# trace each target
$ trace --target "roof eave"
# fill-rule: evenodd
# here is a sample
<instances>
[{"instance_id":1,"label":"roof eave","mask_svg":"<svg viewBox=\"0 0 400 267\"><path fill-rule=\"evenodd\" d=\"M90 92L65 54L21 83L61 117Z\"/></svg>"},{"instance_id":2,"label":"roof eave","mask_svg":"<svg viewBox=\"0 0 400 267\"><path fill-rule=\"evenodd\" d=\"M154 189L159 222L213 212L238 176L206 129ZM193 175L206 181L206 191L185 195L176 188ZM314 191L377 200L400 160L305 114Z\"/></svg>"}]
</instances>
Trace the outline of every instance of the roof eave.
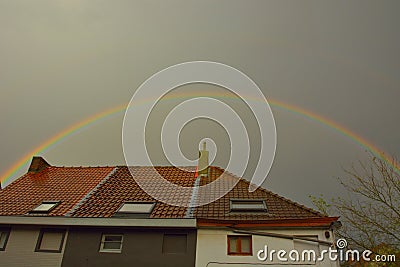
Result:
<instances>
[{"instance_id":1,"label":"roof eave","mask_svg":"<svg viewBox=\"0 0 400 267\"><path fill-rule=\"evenodd\" d=\"M333 222L337 221L340 217L317 217L315 218L284 219L268 220L245 220L241 221L235 220L226 220L204 219L197 219L197 226L200 228L226 227L245 228L324 228L330 228Z\"/></svg>"},{"instance_id":2,"label":"roof eave","mask_svg":"<svg viewBox=\"0 0 400 267\"><path fill-rule=\"evenodd\" d=\"M95 227L134 227L157 228L196 228L196 219L176 218L150 218L139 219L125 218L104 218L82 217L73 217L51 216L0 216L0 224L7 225L35 225L58 226L72 226Z\"/></svg>"}]
</instances>

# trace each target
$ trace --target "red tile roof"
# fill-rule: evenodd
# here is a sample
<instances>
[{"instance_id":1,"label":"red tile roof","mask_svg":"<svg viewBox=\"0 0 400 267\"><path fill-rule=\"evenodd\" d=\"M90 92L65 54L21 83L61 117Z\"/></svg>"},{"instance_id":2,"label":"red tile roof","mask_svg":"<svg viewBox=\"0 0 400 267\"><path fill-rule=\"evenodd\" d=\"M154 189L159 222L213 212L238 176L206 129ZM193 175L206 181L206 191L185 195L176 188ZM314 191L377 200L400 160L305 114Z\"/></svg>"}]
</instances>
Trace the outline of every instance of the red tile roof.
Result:
<instances>
[{"instance_id":1,"label":"red tile roof","mask_svg":"<svg viewBox=\"0 0 400 267\"><path fill-rule=\"evenodd\" d=\"M61 167L45 166L43 170L36 172L29 172L0 191L0 215L25 215L43 201L50 200L62 202L47 215L52 216L93 217L112 217L123 203L127 201L136 201L157 202L149 218L181 218L194 217L200 220L243 222L275 222L280 220L317 219L325 218L321 214L262 188L259 188L253 192L248 192L249 182L224 171L223 169L216 167L209 167L209 177L195 177L195 167L186 167L187 171L174 167L155 167L158 173L162 175L165 179L175 184L185 187L192 187L195 183L196 179L200 179L200 185L204 185L214 181L224 173L225 177L224 183L216 188L214 193L225 189L229 184L237 182L236 186L227 194L221 198L209 204L195 208L189 208L168 205L154 199L140 188L127 167ZM230 199L265 199L268 211L264 213L240 212L230 212ZM154 167L130 167L135 172L135 176L139 176L150 181L154 181L152 171ZM195 199L206 197L215 190L202 191L198 190ZM166 192L174 198L179 199L175 192ZM159 184L153 184L157 189L164 192L166 188L158 188ZM194 190L190 189L188 193L191 198Z\"/></svg>"},{"instance_id":2,"label":"red tile roof","mask_svg":"<svg viewBox=\"0 0 400 267\"><path fill-rule=\"evenodd\" d=\"M184 207L171 206L157 201L141 189L132 176L127 167L118 167L117 171L90 196L72 215L75 217L112 217L118 209L124 202L131 201L158 202L157 203L151 214L150 218L184 218L187 209ZM169 181L178 185L186 187L191 187L196 179L193 172L187 172L175 167L155 167L159 174ZM151 178L153 167L133 167L135 174Z\"/></svg>"},{"instance_id":3,"label":"red tile roof","mask_svg":"<svg viewBox=\"0 0 400 267\"><path fill-rule=\"evenodd\" d=\"M49 200L58 201L62 202L47 214L53 216L63 216L68 212L91 190L110 173L114 169L111 167L48 167L37 173L29 172L0 191L0 215L25 215L43 201Z\"/></svg>"},{"instance_id":4,"label":"red tile roof","mask_svg":"<svg viewBox=\"0 0 400 267\"><path fill-rule=\"evenodd\" d=\"M198 207L195 211L195 217L200 219L241 221L244 220L258 221L286 219L298 219L324 217L320 213L290 200L282 197L263 188L259 188L253 192L248 191L250 183L247 180L241 179L228 172L224 172L235 182L238 182L232 190L221 198L207 205ZM230 212L230 199L264 199L267 206L267 212L253 213L255 212ZM224 171L223 169L216 167L210 167L210 176L201 178L201 185L204 185L216 180Z\"/></svg>"}]
</instances>

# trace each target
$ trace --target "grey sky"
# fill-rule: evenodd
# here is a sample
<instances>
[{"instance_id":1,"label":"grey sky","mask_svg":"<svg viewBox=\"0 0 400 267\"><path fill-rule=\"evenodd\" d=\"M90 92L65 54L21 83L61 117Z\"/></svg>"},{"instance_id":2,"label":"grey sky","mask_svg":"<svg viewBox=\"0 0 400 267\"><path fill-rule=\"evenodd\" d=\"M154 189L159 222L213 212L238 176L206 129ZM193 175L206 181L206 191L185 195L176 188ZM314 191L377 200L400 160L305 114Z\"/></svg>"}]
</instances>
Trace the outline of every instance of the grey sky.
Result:
<instances>
[{"instance_id":1,"label":"grey sky","mask_svg":"<svg viewBox=\"0 0 400 267\"><path fill-rule=\"evenodd\" d=\"M228 64L244 72L257 83L267 98L271 98L298 106L331 119L359 134L390 154L398 154L399 150L397 117L400 111L398 100L400 93L400 41L398 12L400 5L398 1L172 1L56 1L0 1L0 85L1 95L0 116L1 134L0 173L4 172L23 155L70 125L106 109L128 102L139 85L153 74L171 65L191 60L209 60ZM303 116L272 107L277 127L278 141L276 159L264 187L303 203L309 204L308 195L322 193L328 196L341 194L335 178L343 175L342 168L366 156L365 150L346 137ZM122 113L69 138L43 155L51 163L57 165L107 165L124 164L121 143ZM188 127L182 136L183 150L192 158L197 152L198 131ZM228 147L222 138L219 153ZM224 154L220 155L219 163L224 164ZM218 127L207 125L218 132Z\"/></svg>"}]
</instances>

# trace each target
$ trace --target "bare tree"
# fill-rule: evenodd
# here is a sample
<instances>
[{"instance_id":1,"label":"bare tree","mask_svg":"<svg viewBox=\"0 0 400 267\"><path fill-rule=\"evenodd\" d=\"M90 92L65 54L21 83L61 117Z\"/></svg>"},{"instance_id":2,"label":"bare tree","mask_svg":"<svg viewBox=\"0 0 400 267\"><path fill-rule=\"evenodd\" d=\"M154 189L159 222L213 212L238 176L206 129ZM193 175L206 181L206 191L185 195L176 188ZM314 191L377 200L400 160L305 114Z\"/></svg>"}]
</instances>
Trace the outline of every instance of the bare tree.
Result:
<instances>
[{"instance_id":1,"label":"bare tree","mask_svg":"<svg viewBox=\"0 0 400 267\"><path fill-rule=\"evenodd\" d=\"M339 229L337 234L347 240L351 246L357 248L368 249L376 253L383 250L397 253L400 249L400 165L396 160L388 161L371 155L369 163L360 162L345 171L346 175L345 179L339 177L339 181L350 195L346 198L340 198L334 199L328 203L322 196L318 197L310 196L314 204L322 213L340 215L343 226Z\"/></svg>"}]
</instances>

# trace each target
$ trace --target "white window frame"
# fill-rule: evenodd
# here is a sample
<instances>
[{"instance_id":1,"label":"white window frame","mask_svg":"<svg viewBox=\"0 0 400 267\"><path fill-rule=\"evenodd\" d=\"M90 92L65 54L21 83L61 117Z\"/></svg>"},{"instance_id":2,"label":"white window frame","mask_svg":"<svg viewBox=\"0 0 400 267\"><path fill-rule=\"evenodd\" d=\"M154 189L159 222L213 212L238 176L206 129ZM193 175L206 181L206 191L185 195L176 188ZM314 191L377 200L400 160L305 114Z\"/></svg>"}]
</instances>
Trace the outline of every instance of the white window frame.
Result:
<instances>
[{"instance_id":1,"label":"white window frame","mask_svg":"<svg viewBox=\"0 0 400 267\"><path fill-rule=\"evenodd\" d=\"M117 213L122 214L151 214L154 208L156 203L154 202L141 202L127 201L122 204L117 211ZM124 211L122 210L125 205L129 205L131 204L148 205L150 206L149 211L144 212L138 211Z\"/></svg>"},{"instance_id":2,"label":"white window frame","mask_svg":"<svg viewBox=\"0 0 400 267\"><path fill-rule=\"evenodd\" d=\"M102 235L99 252L116 253L121 253L122 251L124 235L122 234L102 234ZM120 248L118 249L110 249L104 248L104 244L107 242L113 242L111 241L105 241L105 240L107 236L117 236L121 237L120 246Z\"/></svg>"},{"instance_id":3,"label":"white window frame","mask_svg":"<svg viewBox=\"0 0 400 267\"><path fill-rule=\"evenodd\" d=\"M60 204L61 201L42 201L42 202L30 211L30 213L49 213L51 211ZM40 207L41 206L46 204L52 204L52 206L50 208L46 209L39 209Z\"/></svg>"}]
</instances>

